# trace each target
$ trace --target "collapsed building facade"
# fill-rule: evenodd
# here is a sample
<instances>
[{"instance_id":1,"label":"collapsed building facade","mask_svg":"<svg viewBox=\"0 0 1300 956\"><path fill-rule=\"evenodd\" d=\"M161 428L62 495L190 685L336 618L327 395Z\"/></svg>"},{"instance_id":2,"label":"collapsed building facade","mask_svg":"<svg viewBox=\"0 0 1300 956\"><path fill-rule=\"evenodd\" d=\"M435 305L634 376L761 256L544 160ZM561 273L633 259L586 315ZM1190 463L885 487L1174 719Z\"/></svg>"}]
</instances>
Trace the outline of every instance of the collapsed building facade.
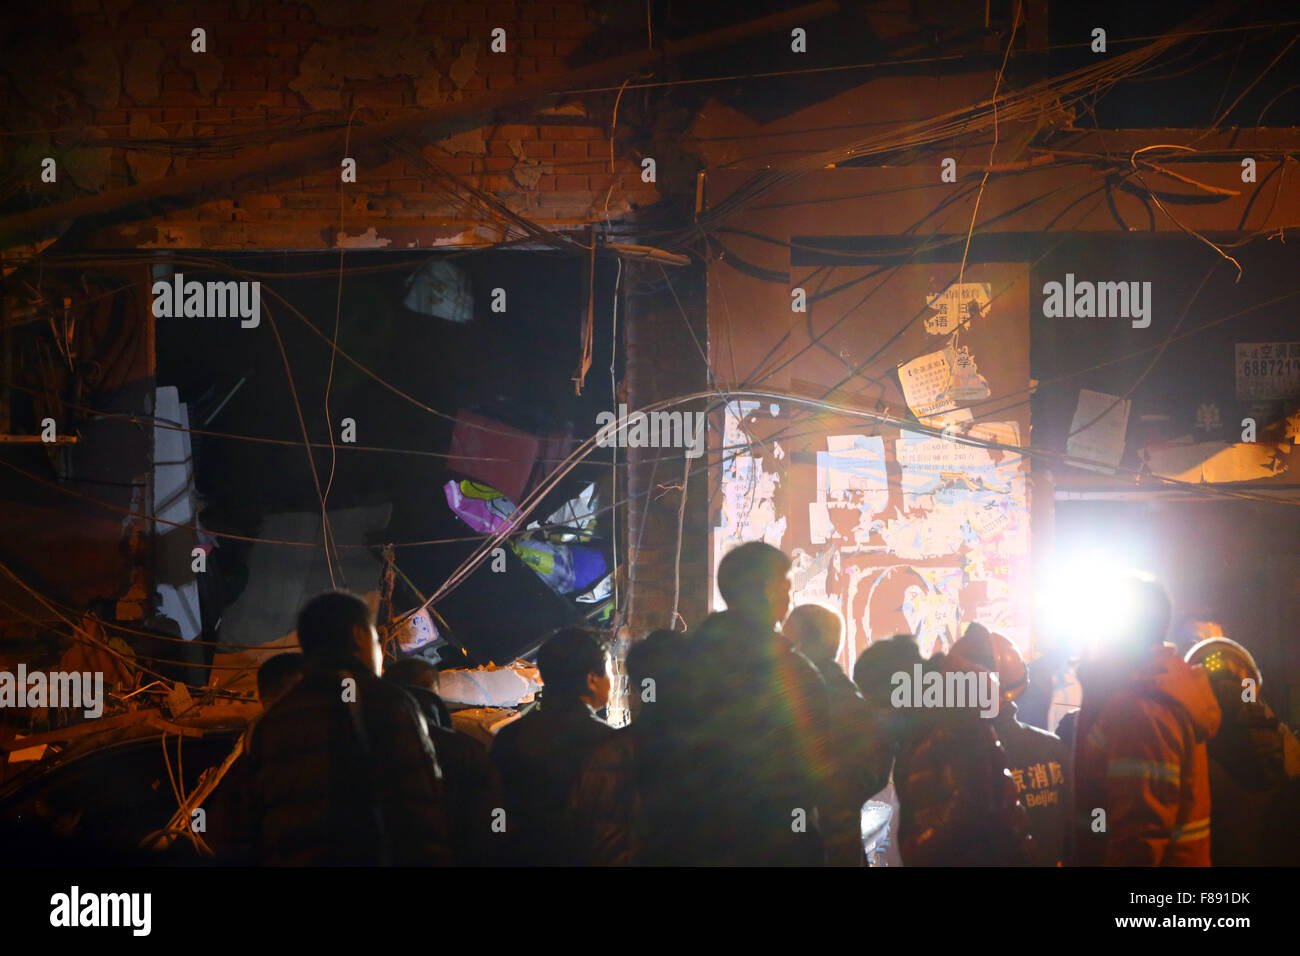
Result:
<instances>
[{"instance_id":1,"label":"collapsed building facade","mask_svg":"<svg viewBox=\"0 0 1300 956\"><path fill-rule=\"evenodd\" d=\"M447 648L479 665L510 663L561 624L591 619L627 644L654 628L691 627L717 606L711 571L730 543L762 538L793 555L795 598L830 601L848 622L845 666L873 639L906 630L937 652L977 620L1040 657L1053 624L1033 598L1066 552L1104 545L1171 580L1186 619L1272 636L1256 654L1288 695L1274 706L1300 718L1297 593L1293 461L1299 364L1287 230L1297 222L1296 129L1217 112L1212 126L1096 121L1099 96L1180 63L1189 39L1236 22L1214 8L1158 35L1096 37L1044 1L975 10L959 4L749 5L745 14L651 6L594 3L358 5L329 3L226 3L78 2L60 29L13 30L5 65L4 362L0 382L1 618L6 656L74 669L73 650L109 668L119 712L142 687L174 717L200 695L242 703L252 648L282 647L303 596L334 583L377 593L394 619L430 607ZM650 441L596 442L601 415L656 406L709 419L704 455ZM258 283L260 309L207 311L209 283ZM12 752L63 739L48 715L0 743ZM1245 569L1231 554L1267 540L1268 560ZM186 282L202 283L203 309L186 312ZM1161 547L1137 554L1138 528ZM1075 703L1062 674L1058 710Z\"/></svg>"}]
</instances>

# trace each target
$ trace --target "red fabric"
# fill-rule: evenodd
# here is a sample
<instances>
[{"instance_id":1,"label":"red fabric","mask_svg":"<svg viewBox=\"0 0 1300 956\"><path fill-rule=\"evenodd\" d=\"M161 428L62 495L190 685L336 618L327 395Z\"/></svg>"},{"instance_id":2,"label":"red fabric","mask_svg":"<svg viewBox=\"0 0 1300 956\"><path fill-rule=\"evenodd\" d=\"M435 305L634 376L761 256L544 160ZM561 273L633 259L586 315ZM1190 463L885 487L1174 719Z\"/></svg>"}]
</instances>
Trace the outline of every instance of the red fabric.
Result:
<instances>
[{"instance_id":1,"label":"red fabric","mask_svg":"<svg viewBox=\"0 0 1300 956\"><path fill-rule=\"evenodd\" d=\"M448 464L450 470L493 487L516 503L522 500L541 445L539 438L486 417L462 410L458 414L453 433Z\"/></svg>"}]
</instances>

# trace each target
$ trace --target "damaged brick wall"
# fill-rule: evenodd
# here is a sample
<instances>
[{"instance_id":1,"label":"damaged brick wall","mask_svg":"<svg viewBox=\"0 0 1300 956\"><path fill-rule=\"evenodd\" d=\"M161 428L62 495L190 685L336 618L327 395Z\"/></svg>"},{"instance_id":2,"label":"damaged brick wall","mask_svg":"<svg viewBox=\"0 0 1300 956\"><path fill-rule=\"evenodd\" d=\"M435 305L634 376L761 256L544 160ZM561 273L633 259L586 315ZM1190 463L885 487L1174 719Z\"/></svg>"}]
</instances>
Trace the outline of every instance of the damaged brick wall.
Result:
<instances>
[{"instance_id":1,"label":"damaged brick wall","mask_svg":"<svg viewBox=\"0 0 1300 956\"><path fill-rule=\"evenodd\" d=\"M408 4L341 2L174 2L170 0L63 0L16 23L0 61L0 112L15 135L0 141L0 166L23 194L10 197L10 210L50 204L217 166L239 155L313 131L379 122L405 113L459 102L636 48L645 38L623 43L606 4L573 0L545 3L423 2ZM341 247L397 249L489 244L503 237L503 227L454 198L420 158L393 153L357 155L356 183L342 186L338 163L313 175L179 205L153 216L100 229L77 241L102 249L298 250ZM484 127L432 140L418 147L422 156L461 181L491 194L516 212L551 228L629 218L662 199L658 184L642 180L642 149L661 132L633 131L638 122L657 127L663 117L625 95L612 151L610 126L617 93L610 91L524 105ZM627 547L641 545L631 576L630 629L634 637L672 622L678 516L682 458L631 468ZM633 407L704 386L703 366L672 297L665 293L632 309L627 330L630 399ZM706 611L707 484L699 461L700 475L690 482L681 561L679 614L693 627ZM664 190L694 197L694 168L677 168L666 150L659 171ZM703 332L702 275L690 275L679 295ZM40 182L41 161L48 156L57 161L57 181ZM493 28L506 29L506 53L491 51ZM196 52L194 30L203 30L204 52ZM658 268L649 267L645 279L659 283Z\"/></svg>"},{"instance_id":2,"label":"damaged brick wall","mask_svg":"<svg viewBox=\"0 0 1300 956\"><path fill-rule=\"evenodd\" d=\"M401 113L458 102L526 80L563 73L574 58L591 61L584 47L600 28L601 4L441 2L390 5L316 0L307 3L68 0L42 12L17 23L0 64L0 107L9 130L28 132L7 138L0 163L33 201L52 203L217 165L241 153L312 130L381 121ZM399 248L496 242L502 230L449 195L423 162L392 154L358 158L356 181L340 202L340 169L180 208L96 235L97 246L226 249ZM465 182L494 195L511 209L550 227L618 217L659 200L655 184L643 182L636 157L615 153L612 173L607 109L597 96L520 109L510 120L422 145L422 155ZM40 182L41 159L54 157L60 174L54 183ZM504 28L506 52L492 52L492 30ZM195 52L195 29L204 30L204 52Z\"/></svg>"},{"instance_id":3,"label":"damaged brick wall","mask_svg":"<svg viewBox=\"0 0 1300 956\"><path fill-rule=\"evenodd\" d=\"M628 626L634 640L654 629L674 627L679 630L698 626L707 613L709 483L705 456L689 461L678 451L655 448L630 448L628 454L627 552L630 556ZM662 271L656 266L640 266L645 280L671 281L673 289L629 298L626 349L630 407L642 407L658 400L704 390L708 381L705 360L699 349L706 343L704 269L692 266ZM678 564L679 516L685 466L689 466L685 510L680 516L680 574ZM703 411L703 401L681 410ZM680 620L672 617L675 601Z\"/></svg>"}]
</instances>

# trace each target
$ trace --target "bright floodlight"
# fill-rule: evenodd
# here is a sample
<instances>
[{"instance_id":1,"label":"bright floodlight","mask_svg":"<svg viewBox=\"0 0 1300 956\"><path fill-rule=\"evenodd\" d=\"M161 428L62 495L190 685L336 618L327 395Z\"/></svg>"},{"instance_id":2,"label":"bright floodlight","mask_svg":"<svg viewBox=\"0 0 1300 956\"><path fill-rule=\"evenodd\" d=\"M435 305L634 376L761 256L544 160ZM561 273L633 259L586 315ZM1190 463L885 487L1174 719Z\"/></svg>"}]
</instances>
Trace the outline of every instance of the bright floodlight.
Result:
<instances>
[{"instance_id":1,"label":"bright floodlight","mask_svg":"<svg viewBox=\"0 0 1300 956\"><path fill-rule=\"evenodd\" d=\"M1147 577L1140 572L1118 565L1113 558L1096 549L1070 559L1058 568L1044 594L1045 609L1055 628L1065 637L1075 652L1086 652L1103 643L1113 641L1133 626L1138 609L1135 605L1131 582L1135 576Z\"/></svg>"}]
</instances>

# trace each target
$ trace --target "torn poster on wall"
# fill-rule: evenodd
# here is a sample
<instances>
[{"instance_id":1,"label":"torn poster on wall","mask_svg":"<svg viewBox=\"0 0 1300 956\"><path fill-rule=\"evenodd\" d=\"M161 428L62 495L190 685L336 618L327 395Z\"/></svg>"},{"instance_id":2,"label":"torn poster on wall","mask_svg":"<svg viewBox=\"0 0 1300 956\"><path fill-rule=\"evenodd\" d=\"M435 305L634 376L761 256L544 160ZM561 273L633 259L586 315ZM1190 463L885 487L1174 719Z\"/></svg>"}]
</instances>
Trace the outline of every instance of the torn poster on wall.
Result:
<instances>
[{"instance_id":1,"label":"torn poster on wall","mask_svg":"<svg viewBox=\"0 0 1300 956\"><path fill-rule=\"evenodd\" d=\"M895 436L844 434L826 436L826 449L801 457L811 467L806 546L791 546L793 602L824 601L840 608L846 619L848 663L871 641L900 632L915 633L924 654L945 651L960 633L961 623L976 620L1015 639L1024 637L1025 623L1012 598L1011 578L1023 572L1030 551L1026 478L1023 456L902 429ZM714 529L715 562L738 542L751 539L789 547L781 502L803 496L798 479L787 487L793 468L775 468L772 457L739 456L724 466L722 523ZM1016 421L981 424L979 437L1014 445L1020 440ZM743 440L744 403L733 403L727 410L727 428L736 428L735 441Z\"/></svg>"},{"instance_id":2,"label":"torn poster on wall","mask_svg":"<svg viewBox=\"0 0 1300 956\"><path fill-rule=\"evenodd\" d=\"M1013 407L993 421L979 421L980 404L993 396L1019 393L1029 384L1027 268L1022 265L980 265L980 282L949 286L936 297L932 265L898 267L886 289L874 297L871 310L854 311L857 298L846 292L842 308L833 295L820 304L829 324L808 328L809 342L832 342L854 355L880 347L879 362L863 369L857 386L864 398L897 408L904 403L925 426L948 430L946 435L866 423L851 417L791 408L782 413L755 402L728 403L723 447L745 453L723 464L720 474L721 509L714 512L713 565L740 540L766 540L792 556L792 603L825 602L843 613L847 644L838 662L847 670L870 643L898 633L915 633L923 655L946 651L968 623L976 621L1008 637L1030 655L1028 461L1015 450L1029 434L1029 407ZM810 348L790 360L791 374L802 381L834 383L844 377L841 351ZM731 344L738 365L759 365L776 343L790 338L788 326L775 323ZM926 328L914 322L892 341L880 317L914 315L922 302L929 310ZM961 343L936 344L933 335L955 332L960 322ZM778 436L785 455L774 453Z\"/></svg>"},{"instance_id":3,"label":"torn poster on wall","mask_svg":"<svg viewBox=\"0 0 1300 956\"><path fill-rule=\"evenodd\" d=\"M992 295L990 283L953 283L937 295L926 297L926 305L933 311L933 315L926 317L924 323L925 332L932 335L945 335L957 330L959 326L967 329L975 319L987 317Z\"/></svg>"}]
</instances>

